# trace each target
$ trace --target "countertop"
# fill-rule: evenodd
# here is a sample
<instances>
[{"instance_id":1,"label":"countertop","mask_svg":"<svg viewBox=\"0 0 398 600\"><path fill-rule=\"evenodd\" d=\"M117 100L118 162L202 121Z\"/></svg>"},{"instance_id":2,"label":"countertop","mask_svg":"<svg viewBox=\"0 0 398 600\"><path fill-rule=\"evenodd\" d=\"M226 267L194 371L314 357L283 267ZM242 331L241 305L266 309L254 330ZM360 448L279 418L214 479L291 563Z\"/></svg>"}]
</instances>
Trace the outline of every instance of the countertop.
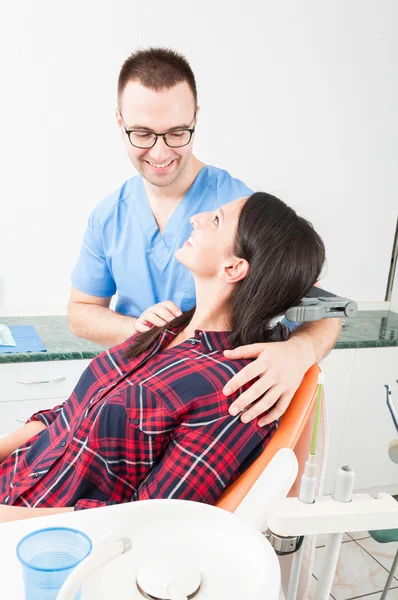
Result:
<instances>
[{"instance_id":1,"label":"countertop","mask_svg":"<svg viewBox=\"0 0 398 600\"><path fill-rule=\"evenodd\" d=\"M70 331L66 316L32 316L28 317L0 317L0 323L8 326L19 325L33 325L47 350L46 352L19 353L8 353L0 354L0 363L47 361L69 360L80 359L91 359L103 351L105 347L83 339L78 338Z\"/></svg>"},{"instance_id":2,"label":"countertop","mask_svg":"<svg viewBox=\"0 0 398 600\"><path fill-rule=\"evenodd\" d=\"M86 359L93 358L105 349L105 347L76 337L69 330L66 316L33 316L31 317L0 317L0 323L8 326L13 325L33 325L45 346L48 352L29 353L0 354L0 363L5 363ZM355 317L344 319L342 332L336 345L335 349L354 348L366 348L398 346L398 313L386 311L360 311Z\"/></svg>"}]
</instances>

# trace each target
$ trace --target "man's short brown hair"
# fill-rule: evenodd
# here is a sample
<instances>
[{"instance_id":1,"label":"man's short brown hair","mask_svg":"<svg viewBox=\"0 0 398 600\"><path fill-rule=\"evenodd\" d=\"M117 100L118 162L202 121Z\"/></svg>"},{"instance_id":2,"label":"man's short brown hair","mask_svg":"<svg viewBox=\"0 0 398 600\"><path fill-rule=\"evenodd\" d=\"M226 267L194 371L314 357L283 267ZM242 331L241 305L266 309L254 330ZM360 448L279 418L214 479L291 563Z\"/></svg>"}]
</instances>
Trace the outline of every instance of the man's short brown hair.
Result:
<instances>
[{"instance_id":1,"label":"man's short brown hair","mask_svg":"<svg viewBox=\"0 0 398 600\"><path fill-rule=\"evenodd\" d=\"M118 85L118 99L120 100L121 95L129 81L136 81L145 87L157 91L173 87L177 84L186 81L188 84L194 96L195 106L197 106L197 91L195 77L188 61L182 54L174 50L166 48L149 48L139 50L132 53L124 63L119 74Z\"/></svg>"}]
</instances>

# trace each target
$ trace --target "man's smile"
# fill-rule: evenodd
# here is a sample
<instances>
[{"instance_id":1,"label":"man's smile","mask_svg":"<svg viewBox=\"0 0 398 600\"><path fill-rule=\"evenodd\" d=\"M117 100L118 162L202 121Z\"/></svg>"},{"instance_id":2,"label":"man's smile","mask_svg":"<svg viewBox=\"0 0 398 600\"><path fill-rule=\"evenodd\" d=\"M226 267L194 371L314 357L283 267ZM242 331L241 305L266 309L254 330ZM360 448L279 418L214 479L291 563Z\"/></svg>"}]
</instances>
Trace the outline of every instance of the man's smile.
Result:
<instances>
[{"instance_id":1,"label":"man's smile","mask_svg":"<svg viewBox=\"0 0 398 600\"><path fill-rule=\"evenodd\" d=\"M153 169L157 171L164 171L168 169L175 161L177 159L172 159L164 162L162 163L158 163L144 159L147 164Z\"/></svg>"}]
</instances>

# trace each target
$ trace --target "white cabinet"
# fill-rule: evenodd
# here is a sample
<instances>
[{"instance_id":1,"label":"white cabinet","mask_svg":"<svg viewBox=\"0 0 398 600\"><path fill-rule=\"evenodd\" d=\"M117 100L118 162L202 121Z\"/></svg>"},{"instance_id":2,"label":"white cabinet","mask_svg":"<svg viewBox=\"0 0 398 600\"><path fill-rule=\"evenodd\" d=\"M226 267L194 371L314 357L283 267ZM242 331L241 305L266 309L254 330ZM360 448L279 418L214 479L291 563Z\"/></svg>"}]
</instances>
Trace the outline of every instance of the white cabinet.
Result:
<instances>
[{"instance_id":1,"label":"white cabinet","mask_svg":"<svg viewBox=\"0 0 398 600\"><path fill-rule=\"evenodd\" d=\"M61 403L68 398L83 371L91 360L66 360L64 361L52 361L17 363L6 363L0 364L0 434L8 433L24 424L20 421L27 418L36 411L54 406Z\"/></svg>"},{"instance_id":2,"label":"white cabinet","mask_svg":"<svg viewBox=\"0 0 398 600\"><path fill-rule=\"evenodd\" d=\"M328 437L326 471L324 485L324 494L330 494L333 489L334 477L337 469L340 465L340 454L342 443L343 429L343 425L345 421L349 395L351 379L355 357L356 349L340 349L334 350L321 362L320 366L325 375L325 396L327 417L328 433Z\"/></svg>"},{"instance_id":3,"label":"white cabinet","mask_svg":"<svg viewBox=\"0 0 398 600\"><path fill-rule=\"evenodd\" d=\"M388 446L391 440L398 437L385 401L385 391L384 384L391 384L392 398L398 410L398 387L396 383L398 379L398 346L389 348L373 348L356 350L346 417L343 430L340 457L341 464L348 464L354 468L356 475L355 489L359 490L373 488L381 488L392 493L398 493L398 466L389 460L388 451Z\"/></svg>"},{"instance_id":4,"label":"white cabinet","mask_svg":"<svg viewBox=\"0 0 398 600\"><path fill-rule=\"evenodd\" d=\"M375 492L382 491L394 494L398 494L398 466L390 461L388 454L388 446L391 440L398 437L385 401L385 384L390 384L392 389L392 398L398 411L398 347L379 347L381 348L334 350L320 365L325 374L325 393L329 434L324 493L331 493L337 468L347 463L355 470L355 490Z\"/></svg>"},{"instance_id":5,"label":"white cabinet","mask_svg":"<svg viewBox=\"0 0 398 600\"><path fill-rule=\"evenodd\" d=\"M0 402L0 435L8 433L22 426L26 420L29 417L40 410L51 408L63 402L66 398L60 398L56 399L45 399L23 400L8 402Z\"/></svg>"}]
</instances>

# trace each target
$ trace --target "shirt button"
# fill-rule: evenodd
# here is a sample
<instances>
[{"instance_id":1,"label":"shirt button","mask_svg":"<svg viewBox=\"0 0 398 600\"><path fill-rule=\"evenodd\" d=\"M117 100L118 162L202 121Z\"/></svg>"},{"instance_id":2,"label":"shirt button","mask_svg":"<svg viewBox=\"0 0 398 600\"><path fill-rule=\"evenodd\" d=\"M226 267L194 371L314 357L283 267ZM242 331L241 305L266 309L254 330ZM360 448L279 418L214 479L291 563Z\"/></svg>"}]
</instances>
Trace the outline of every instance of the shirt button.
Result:
<instances>
[{"instance_id":1,"label":"shirt button","mask_svg":"<svg viewBox=\"0 0 398 600\"><path fill-rule=\"evenodd\" d=\"M4 500L4 504L8 504L8 500L6 500L8 499Z\"/></svg>"},{"instance_id":2,"label":"shirt button","mask_svg":"<svg viewBox=\"0 0 398 600\"><path fill-rule=\"evenodd\" d=\"M136 418L132 420L133 424L138 425L140 421L138 418Z\"/></svg>"},{"instance_id":3,"label":"shirt button","mask_svg":"<svg viewBox=\"0 0 398 600\"><path fill-rule=\"evenodd\" d=\"M34 476L34 478L38 478L39 477L39 473L35 473Z\"/></svg>"},{"instance_id":4,"label":"shirt button","mask_svg":"<svg viewBox=\"0 0 398 600\"><path fill-rule=\"evenodd\" d=\"M61 444L62 448L63 447L67 444L66 443L64 440Z\"/></svg>"},{"instance_id":5,"label":"shirt button","mask_svg":"<svg viewBox=\"0 0 398 600\"><path fill-rule=\"evenodd\" d=\"M191 339L191 344L196 344L198 340L193 339L192 341Z\"/></svg>"}]
</instances>

